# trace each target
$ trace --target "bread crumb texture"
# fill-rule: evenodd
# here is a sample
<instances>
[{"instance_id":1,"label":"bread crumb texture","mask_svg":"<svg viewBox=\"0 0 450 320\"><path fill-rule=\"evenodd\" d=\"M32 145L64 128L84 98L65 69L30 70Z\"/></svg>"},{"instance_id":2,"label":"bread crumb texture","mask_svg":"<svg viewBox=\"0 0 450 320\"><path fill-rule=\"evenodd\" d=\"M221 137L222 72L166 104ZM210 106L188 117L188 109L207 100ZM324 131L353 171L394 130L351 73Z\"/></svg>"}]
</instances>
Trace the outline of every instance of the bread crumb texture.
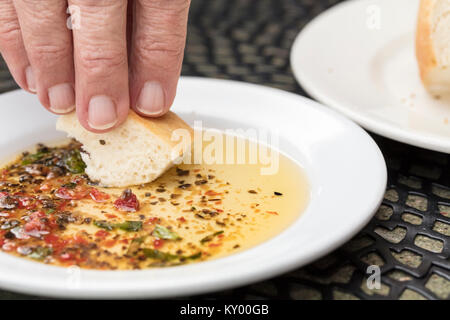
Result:
<instances>
[{"instance_id":1,"label":"bread crumb texture","mask_svg":"<svg viewBox=\"0 0 450 320\"><path fill-rule=\"evenodd\" d=\"M171 167L176 160L183 156L190 147L193 131L187 124L172 112L158 119L144 119L130 110L130 114L124 123L110 132L98 134L86 130L79 122L75 113L60 116L57 122L57 130L66 132L68 136L77 140L83 145L81 156L87 167L85 171L91 180L99 182L102 186L113 187L123 187L147 183L153 181ZM185 128L190 135L190 140L180 146L180 141L171 141L172 131Z\"/></svg>"}]
</instances>

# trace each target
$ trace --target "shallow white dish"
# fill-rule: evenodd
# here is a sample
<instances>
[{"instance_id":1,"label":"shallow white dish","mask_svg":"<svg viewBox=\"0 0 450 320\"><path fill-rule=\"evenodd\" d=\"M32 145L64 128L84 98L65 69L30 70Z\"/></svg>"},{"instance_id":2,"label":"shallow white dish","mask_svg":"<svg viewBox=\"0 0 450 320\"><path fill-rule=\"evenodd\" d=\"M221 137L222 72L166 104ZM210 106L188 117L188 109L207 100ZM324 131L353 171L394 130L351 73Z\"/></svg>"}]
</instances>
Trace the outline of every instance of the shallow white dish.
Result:
<instances>
[{"instance_id":1,"label":"shallow white dish","mask_svg":"<svg viewBox=\"0 0 450 320\"><path fill-rule=\"evenodd\" d=\"M301 85L315 99L338 110L367 129L381 135L409 144L441 152L450 153L450 97L437 100L428 95L420 81L415 55L415 31L419 0L352 0L341 3L321 14L306 26L297 37L291 50L291 63L294 74Z\"/></svg>"},{"instance_id":2,"label":"shallow white dish","mask_svg":"<svg viewBox=\"0 0 450 320\"><path fill-rule=\"evenodd\" d=\"M304 167L311 185L311 199L306 211L297 221L280 235L256 247L238 254L207 262L163 269L153 269L137 271L99 271L68 269L46 265L15 257L5 253L0 253L0 287L12 290L33 294L62 297L79 297L116 298L181 296L201 293L239 286L275 276L308 263L331 251L349 239L367 223L379 205L385 190L387 175L383 156L374 141L358 126L331 110L303 97L275 89L237 82L187 77L181 79L175 104L173 110L192 123L194 119L202 120L206 126L222 129L235 128L272 128L280 137L279 149ZM40 142L51 141L63 136L54 129L55 117L40 107L37 98L20 90L0 95L0 117L5 120L0 128L0 159Z\"/></svg>"}]
</instances>

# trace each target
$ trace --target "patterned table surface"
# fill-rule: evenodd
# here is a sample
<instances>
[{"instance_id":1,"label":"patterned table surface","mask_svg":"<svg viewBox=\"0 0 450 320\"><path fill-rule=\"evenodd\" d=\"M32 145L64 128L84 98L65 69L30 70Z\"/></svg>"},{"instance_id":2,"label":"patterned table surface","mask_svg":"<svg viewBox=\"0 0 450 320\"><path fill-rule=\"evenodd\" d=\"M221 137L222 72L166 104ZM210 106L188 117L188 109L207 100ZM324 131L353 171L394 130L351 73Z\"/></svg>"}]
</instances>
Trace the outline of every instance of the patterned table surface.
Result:
<instances>
[{"instance_id":1,"label":"patterned table surface","mask_svg":"<svg viewBox=\"0 0 450 320\"><path fill-rule=\"evenodd\" d=\"M202 296L199 298L278 299L450 299L450 155L420 149L372 135L382 150L388 165L389 180L383 204L370 223L352 240L334 252L312 264L276 278L249 286ZM305 95L304 91L296 84L289 66L289 50L296 35L309 21L322 11L339 2L338 0L193 0L191 12L183 74L237 80L266 85ZM380 265L382 286L377 290L370 290L366 284L368 265ZM0 61L0 93L16 88L4 64ZM16 293L0 291L0 298L7 299L34 298ZM353 204L349 198L348 207Z\"/></svg>"}]
</instances>

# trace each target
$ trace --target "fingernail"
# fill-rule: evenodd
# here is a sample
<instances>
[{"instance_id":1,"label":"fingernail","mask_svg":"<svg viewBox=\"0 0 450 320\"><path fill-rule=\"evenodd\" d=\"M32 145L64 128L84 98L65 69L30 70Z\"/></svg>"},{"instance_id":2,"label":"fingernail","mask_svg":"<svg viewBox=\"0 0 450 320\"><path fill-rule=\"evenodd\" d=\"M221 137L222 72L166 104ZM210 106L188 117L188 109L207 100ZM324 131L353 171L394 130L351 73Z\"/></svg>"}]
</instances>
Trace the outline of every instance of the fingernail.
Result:
<instances>
[{"instance_id":1,"label":"fingernail","mask_svg":"<svg viewBox=\"0 0 450 320\"><path fill-rule=\"evenodd\" d=\"M143 87L140 94L139 99L138 97L136 108L142 113L146 115L153 116L159 115L163 113L165 100L164 94L164 90L158 82L146 82Z\"/></svg>"},{"instance_id":2,"label":"fingernail","mask_svg":"<svg viewBox=\"0 0 450 320\"><path fill-rule=\"evenodd\" d=\"M50 108L53 112L62 114L67 113L71 111L75 108L75 97L74 90L72 85L68 83L62 83L64 84L59 84L52 87L48 90L48 94L50 103Z\"/></svg>"},{"instance_id":3,"label":"fingernail","mask_svg":"<svg viewBox=\"0 0 450 320\"><path fill-rule=\"evenodd\" d=\"M102 95L92 97L89 103L88 116L88 123L91 128L99 130L103 130L111 128L117 123L117 115L115 105L110 97Z\"/></svg>"},{"instance_id":4,"label":"fingernail","mask_svg":"<svg viewBox=\"0 0 450 320\"><path fill-rule=\"evenodd\" d=\"M28 90L34 93L36 93L36 87L34 75L34 74L32 69L31 66L27 67L25 71L26 75L26 79L28 88Z\"/></svg>"}]
</instances>

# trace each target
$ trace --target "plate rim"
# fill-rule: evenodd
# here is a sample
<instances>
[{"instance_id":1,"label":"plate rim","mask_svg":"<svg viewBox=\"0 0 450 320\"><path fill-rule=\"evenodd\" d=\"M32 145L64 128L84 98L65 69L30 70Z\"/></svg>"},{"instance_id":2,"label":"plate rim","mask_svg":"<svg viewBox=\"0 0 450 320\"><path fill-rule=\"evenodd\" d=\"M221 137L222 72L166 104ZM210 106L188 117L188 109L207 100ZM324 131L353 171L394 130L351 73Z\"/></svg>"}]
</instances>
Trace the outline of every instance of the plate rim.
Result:
<instances>
[{"instance_id":1,"label":"plate rim","mask_svg":"<svg viewBox=\"0 0 450 320\"><path fill-rule=\"evenodd\" d=\"M211 82L228 85L268 91L272 94L283 95L299 101L307 107L313 107L331 115L360 133L368 141L366 141L379 157L376 161L381 171L381 176L375 192L378 196L366 207L364 216L356 223L352 223L351 231L332 243L328 243L327 248L310 253L307 257L302 256L295 259L291 259L272 267L272 269L262 269L257 272L247 270L239 275L224 278L209 288L197 287L182 290L172 288L161 294L149 294L146 288L137 288L132 292L125 292L127 298L138 297L173 297L179 294L190 295L226 289L232 287L244 285L265 279L274 277L308 263L330 252L350 239L370 220L382 201L387 181L387 170L383 156L379 148L372 138L362 129L352 122L335 111L325 107L319 103L299 95L274 88L237 81L195 77L182 77L180 82L191 82L201 87L202 83L207 85ZM23 284L19 291L15 285L14 280L10 281L0 276L0 285L10 290L47 296L79 298L123 298L124 294L118 286L115 291L107 292L104 288L99 291L93 290L73 290L69 291L65 288L59 288L49 294L48 287L31 284L27 286ZM52 270L65 268L50 266L1 253L0 261L16 259L16 263L23 265L27 264L35 269L48 268ZM224 258L186 266L176 267L187 271L194 266L199 265L207 266L218 260L229 261L234 257L245 254L255 248L251 248L240 253L228 256ZM149 270L129 271L106 271L82 270L83 273L101 275L125 273L142 274L149 273ZM271 241L283 234L286 230L279 235L267 241ZM9 93L14 94L15 91Z\"/></svg>"},{"instance_id":2,"label":"plate rim","mask_svg":"<svg viewBox=\"0 0 450 320\"><path fill-rule=\"evenodd\" d=\"M370 117L352 110L340 102L327 95L325 91L321 90L310 81L308 77L299 66L297 60L300 44L303 40L304 35L316 24L323 22L328 16L333 14L338 10L347 10L356 4L360 5L362 0L350 0L336 4L318 15L307 24L297 35L291 47L290 54L290 62L293 74L299 85L303 88L306 93L314 99L336 110L357 123L366 129L381 136L395 140L413 146L444 153L450 154L450 140L446 143L440 138L433 134L428 135L409 129L398 127L388 122L375 120ZM364 0L372 5L380 2L383 0Z\"/></svg>"}]
</instances>

